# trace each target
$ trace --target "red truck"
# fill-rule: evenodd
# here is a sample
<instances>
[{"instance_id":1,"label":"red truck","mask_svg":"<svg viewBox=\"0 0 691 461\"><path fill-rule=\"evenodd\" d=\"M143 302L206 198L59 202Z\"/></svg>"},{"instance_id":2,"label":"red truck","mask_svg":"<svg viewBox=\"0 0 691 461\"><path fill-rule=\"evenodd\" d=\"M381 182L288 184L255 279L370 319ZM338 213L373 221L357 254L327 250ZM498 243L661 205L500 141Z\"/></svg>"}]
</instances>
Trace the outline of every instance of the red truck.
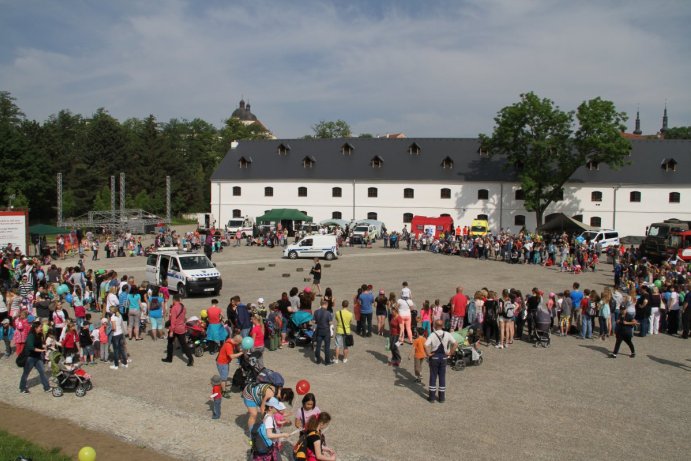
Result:
<instances>
[{"instance_id":1,"label":"red truck","mask_svg":"<svg viewBox=\"0 0 691 461\"><path fill-rule=\"evenodd\" d=\"M687 230L688 231L675 232L670 235L668 239L667 252L668 256L676 255L678 259L680 259L686 262L691 262L691 231Z\"/></svg>"},{"instance_id":2,"label":"red truck","mask_svg":"<svg viewBox=\"0 0 691 461\"><path fill-rule=\"evenodd\" d=\"M439 238L440 233L444 232L446 235L454 233L454 224L453 219L449 216L430 217L424 216L413 216L411 223L411 228L410 232L414 235L423 234L433 235L434 238Z\"/></svg>"}]
</instances>

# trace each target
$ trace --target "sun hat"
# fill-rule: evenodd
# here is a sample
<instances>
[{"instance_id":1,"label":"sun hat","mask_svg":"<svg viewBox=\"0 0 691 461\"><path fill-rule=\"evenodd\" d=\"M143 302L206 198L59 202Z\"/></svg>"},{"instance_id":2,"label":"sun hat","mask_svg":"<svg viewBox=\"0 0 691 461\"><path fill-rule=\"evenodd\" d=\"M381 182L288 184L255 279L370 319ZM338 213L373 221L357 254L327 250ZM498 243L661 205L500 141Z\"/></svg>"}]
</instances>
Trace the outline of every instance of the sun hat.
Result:
<instances>
[{"instance_id":1,"label":"sun hat","mask_svg":"<svg viewBox=\"0 0 691 461\"><path fill-rule=\"evenodd\" d=\"M284 410L286 408L284 404L277 399L276 397L272 397L267 401L266 405L274 408L280 411Z\"/></svg>"}]
</instances>

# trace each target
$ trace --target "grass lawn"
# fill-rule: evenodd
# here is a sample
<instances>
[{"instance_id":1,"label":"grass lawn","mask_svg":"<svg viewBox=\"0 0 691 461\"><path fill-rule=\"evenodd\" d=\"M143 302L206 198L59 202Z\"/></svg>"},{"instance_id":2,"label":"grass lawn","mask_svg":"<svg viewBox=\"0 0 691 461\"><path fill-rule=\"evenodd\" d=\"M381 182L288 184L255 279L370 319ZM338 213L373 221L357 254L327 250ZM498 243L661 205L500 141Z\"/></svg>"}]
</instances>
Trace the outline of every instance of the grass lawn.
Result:
<instances>
[{"instance_id":1,"label":"grass lawn","mask_svg":"<svg viewBox=\"0 0 691 461\"><path fill-rule=\"evenodd\" d=\"M24 439L12 435L4 431L0 430L0 460L8 460L13 461L20 456L35 461L71 461L71 458L62 454L58 448L47 450Z\"/></svg>"}]
</instances>

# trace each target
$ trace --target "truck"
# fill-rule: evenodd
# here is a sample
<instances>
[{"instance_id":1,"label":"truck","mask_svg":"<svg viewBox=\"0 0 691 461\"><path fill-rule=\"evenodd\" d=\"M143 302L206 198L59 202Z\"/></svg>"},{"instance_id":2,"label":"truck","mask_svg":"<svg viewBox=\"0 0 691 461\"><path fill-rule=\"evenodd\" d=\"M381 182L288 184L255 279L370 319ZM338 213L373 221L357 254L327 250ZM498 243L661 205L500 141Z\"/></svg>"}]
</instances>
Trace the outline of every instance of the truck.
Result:
<instances>
[{"instance_id":1,"label":"truck","mask_svg":"<svg viewBox=\"0 0 691 461\"><path fill-rule=\"evenodd\" d=\"M444 232L446 234L450 233L454 234L454 220L449 216L430 217L426 216L416 216L418 215L412 217L411 226L411 232L413 235L422 234L427 234L438 240L440 233Z\"/></svg>"},{"instance_id":2,"label":"truck","mask_svg":"<svg viewBox=\"0 0 691 461\"><path fill-rule=\"evenodd\" d=\"M686 230L688 231L674 232L669 238L669 244L667 248L667 254L671 257L675 255L677 258L686 262L691 262L691 230Z\"/></svg>"},{"instance_id":3,"label":"truck","mask_svg":"<svg viewBox=\"0 0 691 461\"><path fill-rule=\"evenodd\" d=\"M233 237L239 230L243 239L248 236L252 236L254 223L250 217L247 216L243 218L232 218L228 221L227 226L227 230Z\"/></svg>"},{"instance_id":4,"label":"truck","mask_svg":"<svg viewBox=\"0 0 691 461\"><path fill-rule=\"evenodd\" d=\"M662 222L654 223L649 225L644 239L640 247L641 253L646 257L652 260L658 261L668 258L670 253L669 248L674 253L675 246L670 240L672 236L677 235L689 230L691 222L672 218L674 219L668 219Z\"/></svg>"},{"instance_id":5,"label":"truck","mask_svg":"<svg viewBox=\"0 0 691 461\"><path fill-rule=\"evenodd\" d=\"M476 237L477 236L486 236L489 232L489 225L488 220L484 219L474 219L471 223L470 232L470 236Z\"/></svg>"}]
</instances>

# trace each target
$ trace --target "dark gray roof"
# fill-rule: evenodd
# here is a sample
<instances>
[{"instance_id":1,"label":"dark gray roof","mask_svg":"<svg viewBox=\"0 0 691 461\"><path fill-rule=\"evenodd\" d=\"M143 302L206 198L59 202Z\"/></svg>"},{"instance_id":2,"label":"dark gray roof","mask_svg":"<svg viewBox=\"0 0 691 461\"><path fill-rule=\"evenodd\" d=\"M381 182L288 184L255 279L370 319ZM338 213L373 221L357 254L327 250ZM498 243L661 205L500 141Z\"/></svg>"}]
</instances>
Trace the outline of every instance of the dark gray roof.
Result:
<instances>
[{"instance_id":1,"label":"dark gray roof","mask_svg":"<svg viewBox=\"0 0 691 461\"><path fill-rule=\"evenodd\" d=\"M241 141L235 149L230 149L210 179L217 181L271 180L285 179L300 180L403 180L436 181L449 183L470 181L513 182L517 180L513 172L504 170L502 158L487 158L479 153L479 140L475 138L416 138L394 139L370 138L341 138L337 139L306 139ZM592 183L651 184L672 184L689 185L691 168L691 140L632 140L630 164L616 171L602 164L597 170L580 169L573 175L571 182ZM673 159L677 162L676 171L666 171L661 167L664 160ZM240 168L239 161L242 157L253 160L247 168ZM378 156L383 162L382 167L371 167L371 161ZM309 169L303 166L304 157L310 157L315 161ZM443 160L448 157L453 161L453 168L443 168ZM283 155L279 155L278 148L282 144L291 148ZM352 147L351 155L343 155L345 144ZM410 154L412 145L419 146L419 154Z\"/></svg>"}]
</instances>

